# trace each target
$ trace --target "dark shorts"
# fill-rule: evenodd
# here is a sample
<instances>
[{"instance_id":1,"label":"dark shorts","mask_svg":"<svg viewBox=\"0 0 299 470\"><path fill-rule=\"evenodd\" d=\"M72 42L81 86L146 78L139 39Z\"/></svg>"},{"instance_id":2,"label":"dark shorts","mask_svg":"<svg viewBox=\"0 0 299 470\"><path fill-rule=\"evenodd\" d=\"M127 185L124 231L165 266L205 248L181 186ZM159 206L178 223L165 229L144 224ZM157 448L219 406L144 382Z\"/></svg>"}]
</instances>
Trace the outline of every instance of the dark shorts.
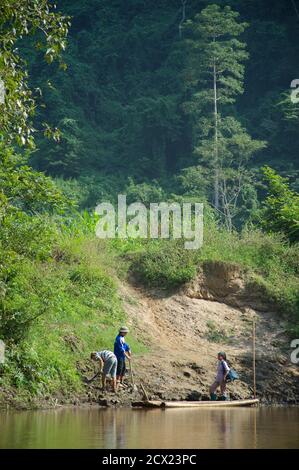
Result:
<instances>
[{"instance_id":1,"label":"dark shorts","mask_svg":"<svg viewBox=\"0 0 299 470\"><path fill-rule=\"evenodd\" d=\"M124 376L126 371L126 366L125 359L119 359L118 357L117 370L117 376Z\"/></svg>"}]
</instances>

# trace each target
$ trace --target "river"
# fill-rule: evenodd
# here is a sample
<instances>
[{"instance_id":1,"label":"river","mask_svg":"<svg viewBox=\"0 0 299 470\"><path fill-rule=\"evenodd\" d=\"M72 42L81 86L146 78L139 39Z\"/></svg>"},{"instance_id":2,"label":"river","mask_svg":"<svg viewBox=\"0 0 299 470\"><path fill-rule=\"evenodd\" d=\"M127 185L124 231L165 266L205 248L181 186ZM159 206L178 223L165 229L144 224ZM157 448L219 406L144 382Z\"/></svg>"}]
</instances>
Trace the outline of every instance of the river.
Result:
<instances>
[{"instance_id":1,"label":"river","mask_svg":"<svg viewBox=\"0 0 299 470\"><path fill-rule=\"evenodd\" d=\"M248 448L299 448L299 407L290 407L211 409L179 409L157 410L106 409L91 407L93 408L64 408L52 410L24 411L0 411L0 448L101 448L105 449L126 448Z\"/></svg>"}]
</instances>

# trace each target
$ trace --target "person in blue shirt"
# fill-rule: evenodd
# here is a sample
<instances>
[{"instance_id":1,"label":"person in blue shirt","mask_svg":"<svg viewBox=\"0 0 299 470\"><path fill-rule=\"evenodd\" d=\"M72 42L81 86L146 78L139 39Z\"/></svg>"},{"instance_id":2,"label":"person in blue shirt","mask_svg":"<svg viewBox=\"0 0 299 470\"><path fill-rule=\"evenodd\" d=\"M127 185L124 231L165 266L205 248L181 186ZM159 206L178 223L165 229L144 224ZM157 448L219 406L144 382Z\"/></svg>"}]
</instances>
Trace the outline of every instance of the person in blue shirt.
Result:
<instances>
[{"instance_id":1,"label":"person in blue shirt","mask_svg":"<svg viewBox=\"0 0 299 470\"><path fill-rule=\"evenodd\" d=\"M119 333L115 339L114 348L114 353L117 358L117 380L118 384L122 385L126 370L126 359L131 360L131 351L129 346L125 340L125 336L128 334L129 330L126 326L120 328Z\"/></svg>"}]
</instances>

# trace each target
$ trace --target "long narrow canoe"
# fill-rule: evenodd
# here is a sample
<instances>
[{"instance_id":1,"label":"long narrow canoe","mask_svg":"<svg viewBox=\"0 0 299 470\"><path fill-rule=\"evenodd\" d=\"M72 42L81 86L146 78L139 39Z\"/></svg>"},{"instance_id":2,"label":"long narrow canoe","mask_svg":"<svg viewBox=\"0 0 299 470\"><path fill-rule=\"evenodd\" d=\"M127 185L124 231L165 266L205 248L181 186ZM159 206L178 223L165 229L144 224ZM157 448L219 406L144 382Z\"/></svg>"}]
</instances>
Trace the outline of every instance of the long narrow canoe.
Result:
<instances>
[{"instance_id":1,"label":"long narrow canoe","mask_svg":"<svg viewBox=\"0 0 299 470\"><path fill-rule=\"evenodd\" d=\"M133 407L144 408L201 408L240 407L257 405L260 401L257 399L246 399L244 400L220 401L165 401L155 401L133 402L132 405Z\"/></svg>"}]
</instances>

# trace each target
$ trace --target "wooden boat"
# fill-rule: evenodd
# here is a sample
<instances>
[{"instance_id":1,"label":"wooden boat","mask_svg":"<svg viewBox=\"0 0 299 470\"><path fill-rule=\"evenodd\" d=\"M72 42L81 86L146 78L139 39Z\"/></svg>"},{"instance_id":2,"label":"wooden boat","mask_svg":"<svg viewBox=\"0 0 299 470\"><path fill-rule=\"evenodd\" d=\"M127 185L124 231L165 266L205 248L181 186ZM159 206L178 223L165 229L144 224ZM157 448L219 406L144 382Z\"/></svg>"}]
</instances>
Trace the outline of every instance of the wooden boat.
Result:
<instances>
[{"instance_id":1,"label":"wooden boat","mask_svg":"<svg viewBox=\"0 0 299 470\"><path fill-rule=\"evenodd\" d=\"M132 405L135 408L198 408L209 408L246 407L251 406L258 405L260 399L247 399L243 400L221 401L149 401L133 402Z\"/></svg>"}]
</instances>

